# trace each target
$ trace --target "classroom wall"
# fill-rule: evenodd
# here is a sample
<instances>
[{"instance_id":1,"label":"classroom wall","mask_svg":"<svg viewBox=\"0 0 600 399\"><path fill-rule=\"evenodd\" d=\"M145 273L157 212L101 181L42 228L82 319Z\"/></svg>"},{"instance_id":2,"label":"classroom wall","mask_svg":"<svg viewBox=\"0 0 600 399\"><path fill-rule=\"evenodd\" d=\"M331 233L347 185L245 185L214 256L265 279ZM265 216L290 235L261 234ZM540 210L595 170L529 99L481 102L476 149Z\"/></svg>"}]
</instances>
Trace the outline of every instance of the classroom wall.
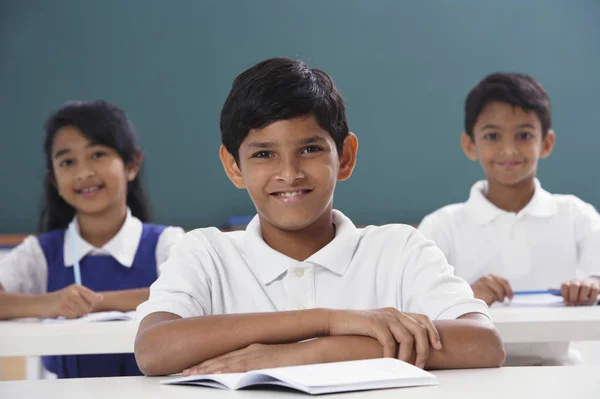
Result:
<instances>
[{"instance_id":1,"label":"classroom wall","mask_svg":"<svg viewBox=\"0 0 600 399\"><path fill-rule=\"evenodd\" d=\"M600 107L600 4L597 0L411 1L389 0L256 0L252 1L186 0L169 1L157 0L1 0L0 5L0 117L1 124L0 166L3 184L0 194L0 233L34 232L41 193L43 170L41 154L42 124L49 113L66 100L105 98L126 109L135 124L146 155L147 178L158 222L194 227L223 224L229 215L253 213L253 207L245 193L234 188L227 180L218 159L220 109L235 75L264 58L276 56L298 57L330 73L346 99L350 126L360 139L358 165L352 179L339 185L335 205L359 223L418 222L425 214L448 203L464 200L472 183L481 177L480 168L463 157L458 142L462 127L462 104L467 91L484 75L497 70L527 72L538 78L550 92L557 140L555 153L541 164L539 175L545 187L554 192L571 192L600 207L600 190L594 180L600 166L600 136L595 115Z\"/></svg>"}]
</instances>

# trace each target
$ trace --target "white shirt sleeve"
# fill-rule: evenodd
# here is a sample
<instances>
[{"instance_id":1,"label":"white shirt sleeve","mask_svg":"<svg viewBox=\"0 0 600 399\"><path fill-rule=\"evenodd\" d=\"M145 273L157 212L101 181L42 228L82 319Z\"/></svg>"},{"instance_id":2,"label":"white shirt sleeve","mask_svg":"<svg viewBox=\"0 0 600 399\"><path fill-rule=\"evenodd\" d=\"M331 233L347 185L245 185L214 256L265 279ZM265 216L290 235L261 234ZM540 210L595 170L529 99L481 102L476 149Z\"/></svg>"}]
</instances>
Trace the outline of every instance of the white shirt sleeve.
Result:
<instances>
[{"instance_id":1,"label":"white shirt sleeve","mask_svg":"<svg viewBox=\"0 0 600 399\"><path fill-rule=\"evenodd\" d=\"M418 228L419 231L427 238L435 242L435 244L439 247L450 264L455 265L454 252L452 246L452 238L449 230L449 226L446 226L441 216L437 213L433 213L424 218Z\"/></svg>"},{"instance_id":2,"label":"white shirt sleeve","mask_svg":"<svg viewBox=\"0 0 600 399\"><path fill-rule=\"evenodd\" d=\"M408 238L406 244L402 250L401 261L405 268L399 281L401 296L398 301L402 306L402 311L424 314L433 320L450 319L455 319L467 313L480 313L489 317L487 305L483 301L474 298L470 285L462 279L454 275L454 269L447 262L441 250L419 232L415 230Z\"/></svg>"},{"instance_id":3,"label":"white shirt sleeve","mask_svg":"<svg viewBox=\"0 0 600 399\"><path fill-rule=\"evenodd\" d=\"M185 233L183 229L179 227L169 226L164 229L160 236L158 240L156 249L156 253L157 275L160 275L160 265L166 261L170 254L173 245L177 243Z\"/></svg>"},{"instance_id":4,"label":"white shirt sleeve","mask_svg":"<svg viewBox=\"0 0 600 399\"><path fill-rule=\"evenodd\" d=\"M48 273L47 262L42 249L37 238L33 236L28 236L21 244L16 247L5 256L0 259L0 283L6 292L26 294L42 294L47 292L47 274Z\"/></svg>"},{"instance_id":5,"label":"white shirt sleeve","mask_svg":"<svg viewBox=\"0 0 600 399\"><path fill-rule=\"evenodd\" d=\"M575 219L575 231L578 253L578 274L582 277L595 276L600 277L600 215L591 204L586 203L578 199L574 204L576 208L574 213Z\"/></svg>"},{"instance_id":6,"label":"white shirt sleeve","mask_svg":"<svg viewBox=\"0 0 600 399\"><path fill-rule=\"evenodd\" d=\"M183 318L210 314L212 307L209 274L207 270L212 270L212 261L207 250L208 243L202 233L193 231L184 235L179 242L174 245L167 260L160 267L160 277L151 285L149 299L137 307L137 316L139 320L152 313L159 312L167 312L175 314Z\"/></svg>"}]
</instances>

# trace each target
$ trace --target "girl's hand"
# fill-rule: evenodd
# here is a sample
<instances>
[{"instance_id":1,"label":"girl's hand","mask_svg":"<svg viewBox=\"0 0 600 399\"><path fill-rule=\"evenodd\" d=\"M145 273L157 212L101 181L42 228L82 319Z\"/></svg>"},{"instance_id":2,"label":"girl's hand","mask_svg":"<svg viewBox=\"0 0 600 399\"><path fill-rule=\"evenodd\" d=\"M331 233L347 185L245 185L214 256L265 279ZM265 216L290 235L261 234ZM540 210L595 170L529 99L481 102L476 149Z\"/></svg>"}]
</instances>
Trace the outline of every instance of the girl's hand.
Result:
<instances>
[{"instance_id":1,"label":"girl's hand","mask_svg":"<svg viewBox=\"0 0 600 399\"><path fill-rule=\"evenodd\" d=\"M73 319L81 317L91 312L104 297L81 285L73 284L62 289L45 295L41 297L42 302L40 305L42 318L54 318L62 316L68 319Z\"/></svg>"}]
</instances>

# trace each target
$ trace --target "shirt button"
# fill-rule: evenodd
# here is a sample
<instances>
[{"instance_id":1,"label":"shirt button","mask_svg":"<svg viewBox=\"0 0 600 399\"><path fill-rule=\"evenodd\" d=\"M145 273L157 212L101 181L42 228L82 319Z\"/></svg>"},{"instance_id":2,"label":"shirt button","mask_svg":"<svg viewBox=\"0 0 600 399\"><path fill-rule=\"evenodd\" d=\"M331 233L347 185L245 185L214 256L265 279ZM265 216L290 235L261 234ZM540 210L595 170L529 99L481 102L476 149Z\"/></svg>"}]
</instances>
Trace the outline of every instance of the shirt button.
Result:
<instances>
[{"instance_id":1,"label":"shirt button","mask_svg":"<svg viewBox=\"0 0 600 399\"><path fill-rule=\"evenodd\" d=\"M295 270L295 275L300 278L301 277L303 277L304 273L304 269L303 269L300 268Z\"/></svg>"}]
</instances>

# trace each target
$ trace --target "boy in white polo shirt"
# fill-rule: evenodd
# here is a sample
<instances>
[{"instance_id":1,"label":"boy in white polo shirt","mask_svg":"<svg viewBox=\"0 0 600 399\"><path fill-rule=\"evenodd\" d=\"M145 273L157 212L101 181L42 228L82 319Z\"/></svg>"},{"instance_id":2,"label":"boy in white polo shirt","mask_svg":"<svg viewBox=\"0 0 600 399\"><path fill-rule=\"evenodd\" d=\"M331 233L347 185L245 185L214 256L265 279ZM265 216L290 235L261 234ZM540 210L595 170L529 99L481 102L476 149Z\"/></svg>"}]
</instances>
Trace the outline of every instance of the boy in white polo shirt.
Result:
<instances>
[{"instance_id":1,"label":"boy in white polo shirt","mask_svg":"<svg viewBox=\"0 0 600 399\"><path fill-rule=\"evenodd\" d=\"M150 299L137 309L141 320L134 351L144 374L239 372L260 368L392 356L429 368L495 367L504 361L503 345L487 314L485 302L475 299L468 284L455 276L440 250L413 228L401 224L357 229L343 213L331 209L336 181L349 178L355 165L358 144L356 136L348 131L343 100L327 74L293 59L277 58L261 62L237 77L221 113L222 146L219 153L226 173L236 187L247 190L258 212L245 231L224 233L214 228L198 229L187 234L161 268L162 274L151 288Z\"/></svg>"},{"instance_id":2,"label":"boy in white polo shirt","mask_svg":"<svg viewBox=\"0 0 600 399\"><path fill-rule=\"evenodd\" d=\"M472 89L465 102L465 130L461 138L461 145L468 158L481 164L486 180L478 182L472 187L469 199L464 203L449 205L424 218L419 228L423 234L434 241L441 248L456 274L470 283L476 297L490 304L512 298L515 291L560 289L567 305L594 305L599 289L598 279L592 276L600 273L600 216L591 205L574 196L551 194L544 190L535 176L539 159L549 156L555 143L555 135L551 128L550 102L546 92L536 80L528 76L514 73L498 73L487 76ZM577 354L569 350L569 343L506 345L507 365L537 365L570 364L579 362Z\"/></svg>"}]
</instances>

